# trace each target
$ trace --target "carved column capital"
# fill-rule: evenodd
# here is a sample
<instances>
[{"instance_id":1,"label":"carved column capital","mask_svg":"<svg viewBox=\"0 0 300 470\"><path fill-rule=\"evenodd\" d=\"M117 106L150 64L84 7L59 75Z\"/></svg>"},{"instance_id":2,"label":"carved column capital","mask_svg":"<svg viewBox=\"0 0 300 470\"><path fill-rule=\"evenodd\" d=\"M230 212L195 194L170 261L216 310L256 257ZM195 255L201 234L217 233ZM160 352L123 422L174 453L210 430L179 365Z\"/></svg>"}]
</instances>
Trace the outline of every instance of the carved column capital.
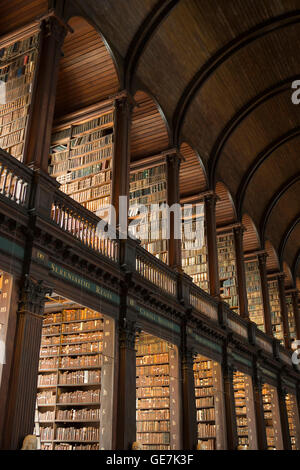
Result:
<instances>
[{"instance_id":1,"label":"carved column capital","mask_svg":"<svg viewBox=\"0 0 300 470\"><path fill-rule=\"evenodd\" d=\"M258 261L260 266L266 266L266 263L268 255L267 252L262 252L257 255Z\"/></svg>"},{"instance_id":2,"label":"carved column capital","mask_svg":"<svg viewBox=\"0 0 300 470\"><path fill-rule=\"evenodd\" d=\"M119 337L120 347L123 348L130 349L134 349L135 347L135 342L137 333L140 331L137 326L135 321L127 320L125 317L119 327Z\"/></svg>"},{"instance_id":3,"label":"carved column capital","mask_svg":"<svg viewBox=\"0 0 300 470\"><path fill-rule=\"evenodd\" d=\"M52 291L50 288L44 286L42 281L36 281L32 279L28 274L25 277L24 285L22 286L19 304L19 313L28 313L40 316L43 315L44 306L46 294L51 295Z\"/></svg>"},{"instance_id":4,"label":"carved column capital","mask_svg":"<svg viewBox=\"0 0 300 470\"><path fill-rule=\"evenodd\" d=\"M65 37L68 31L68 28L66 24L56 16L54 14L43 19L41 25L41 29L44 33L45 37L53 37L59 47L62 47Z\"/></svg>"},{"instance_id":5,"label":"carved column capital","mask_svg":"<svg viewBox=\"0 0 300 470\"><path fill-rule=\"evenodd\" d=\"M138 106L136 102L132 96L126 89L123 90L115 94L110 96L114 101L115 108L120 111L129 115L130 115L134 107Z\"/></svg>"}]
</instances>

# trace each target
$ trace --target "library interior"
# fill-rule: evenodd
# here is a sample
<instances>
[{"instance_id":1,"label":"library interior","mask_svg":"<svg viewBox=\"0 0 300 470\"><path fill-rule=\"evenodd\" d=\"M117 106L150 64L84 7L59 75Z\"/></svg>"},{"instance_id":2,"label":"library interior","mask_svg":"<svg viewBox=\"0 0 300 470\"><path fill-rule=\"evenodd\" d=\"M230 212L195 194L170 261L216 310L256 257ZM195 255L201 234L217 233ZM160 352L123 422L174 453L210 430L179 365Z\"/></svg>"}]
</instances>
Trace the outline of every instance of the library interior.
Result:
<instances>
[{"instance_id":1,"label":"library interior","mask_svg":"<svg viewBox=\"0 0 300 470\"><path fill-rule=\"evenodd\" d=\"M0 449L19 450L30 438L37 450L300 450L300 313L300 161L297 148L300 136L300 108L291 101L293 81L300 79L300 57L296 46L300 32L300 0L113 0L0 0ZM110 238L99 232L99 222L108 219L113 205L117 230L124 219L131 236ZM175 237L175 215L168 217L160 205L180 206L181 237ZM128 202L127 214L121 207L120 196ZM169 222L169 237L165 236L165 223ZM197 228L196 242L191 236ZM138 207L149 209L146 215Z\"/></svg>"}]
</instances>

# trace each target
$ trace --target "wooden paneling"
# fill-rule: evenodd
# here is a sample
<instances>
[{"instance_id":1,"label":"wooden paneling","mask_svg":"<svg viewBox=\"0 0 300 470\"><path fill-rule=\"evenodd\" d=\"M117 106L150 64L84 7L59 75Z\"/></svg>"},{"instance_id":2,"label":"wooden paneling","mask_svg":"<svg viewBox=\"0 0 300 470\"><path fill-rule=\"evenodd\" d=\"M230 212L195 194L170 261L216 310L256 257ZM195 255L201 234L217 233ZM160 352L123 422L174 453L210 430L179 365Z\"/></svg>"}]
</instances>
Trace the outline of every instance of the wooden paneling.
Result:
<instances>
[{"instance_id":1,"label":"wooden paneling","mask_svg":"<svg viewBox=\"0 0 300 470\"><path fill-rule=\"evenodd\" d=\"M187 144L183 143L180 148L180 152L184 160L181 162L180 169L180 193L181 197L192 195L203 191L207 189L207 182L206 177L201 164L200 159L195 151Z\"/></svg>"},{"instance_id":2,"label":"wooden paneling","mask_svg":"<svg viewBox=\"0 0 300 470\"><path fill-rule=\"evenodd\" d=\"M140 158L152 155L168 148L169 139L166 124L155 103L145 92L137 92L134 98L138 105L134 108L132 117L131 138L131 160L134 161Z\"/></svg>"},{"instance_id":3,"label":"wooden paneling","mask_svg":"<svg viewBox=\"0 0 300 470\"><path fill-rule=\"evenodd\" d=\"M69 33L66 37L63 48L64 57L61 59L58 84L55 115L58 117L89 105L93 104L106 98L110 95L118 91L119 85L116 70L112 59L109 52L100 36L94 28L81 18L73 18L69 23L75 33Z\"/></svg>"},{"instance_id":4,"label":"wooden paneling","mask_svg":"<svg viewBox=\"0 0 300 470\"><path fill-rule=\"evenodd\" d=\"M8 33L31 22L39 16L46 13L48 9L48 0L0 0L0 35Z\"/></svg>"},{"instance_id":5,"label":"wooden paneling","mask_svg":"<svg viewBox=\"0 0 300 470\"><path fill-rule=\"evenodd\" d=\"M229 192L223 183L218 182L216 186L216 190L215 191L219 199L216 204L216 224L218 228L224 225L230 224L236 221L235 211L233 203Z\"/></svg>"}]
</instances>

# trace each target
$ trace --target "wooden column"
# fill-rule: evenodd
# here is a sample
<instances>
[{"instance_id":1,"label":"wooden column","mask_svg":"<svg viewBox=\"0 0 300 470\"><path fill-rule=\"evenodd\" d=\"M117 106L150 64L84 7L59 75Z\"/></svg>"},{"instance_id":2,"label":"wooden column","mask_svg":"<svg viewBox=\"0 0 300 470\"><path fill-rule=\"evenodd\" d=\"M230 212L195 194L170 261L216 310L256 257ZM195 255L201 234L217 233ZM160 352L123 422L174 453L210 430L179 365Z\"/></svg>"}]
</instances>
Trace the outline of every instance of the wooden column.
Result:
<instances>
[{"instance_id":1,"label":"wooden column","mask_svg":"<svg viewBox=\"0 0 300 470\"><path fill-rule=\"evenodd\" d=\"M249 318L248 305L247 290L246 285L245 266L244 262L243 241L243 234L244 230L243 226L233 227L233 230L235 245L236 265L237 273L238 293L239 303L240 316L244 318Z\"/></svg>"},{"instance_id":2,"label":"wooden column","mask_svg":"<svg viewBox=\"0 0 300 470\"><path fill-rule=\"evenodd\" d=\"M254 402L256 422L257 440L259 450L267 450L267 441L265 421L264 416L263 401L262 390L263 384L263 380L257 365L254 370L253 379L253 388Z\"/></svg>"},{"instance_id":3,"label":"wooden column","mask_svg":"<svg viewBox=\"0 0 300 470\"><path fill-rule=\"evenodd\" d=\"M205 220L206 228L207 251L208 253L208 268L209 278L210 294L213 296L218 297L220 294L219 270L218 263L217 238L216 229L216 218L215 216L217 197L215 194L211 194L204 197Z\"/></svg>"},{"instance_id":4,"label":"wooden column","mask_svg":"<svg viewBox=\"0 0 300 470\"><path fill-rule=\"evenodd\" d=\"M124 195L127 199L127 204L128 206L129 193L130 161L130 146L131 120L132 112L134 105L134 101L129 93L125 89L123 91L114 96L115 120L114 154L113 163L112 186L112 196L111 200L116 212L116 218L117 228L124 229L127 234L128 218L128 207L126 212L121 210L120 211L119 197Z\"/></svg>"},{"instance_id":5,"label":"wooden column","mask_svg":"<svg viewBox=\"0 0 300 470\"><path fill-rule=\"evenodd\" d=\"M49 16L41 22L39 60L35 78L33 95L27 140L25 144L25 163L30 164L36 168L40 168L44 172L48 173L48 163L54 112L55 108L57 80L58 82L59 62L62 54L61 49L67 31L67 27L57 16Z\"/></svg>"},{"instance_id":6,"label":"wooden column","mask_svg":"<svg viewBox=\"0 0 300 470\"><path fill-rule=\"evenodd\" d=\"M280 303L281 313L282 322L283 326L284 344L287 349L290 349L290 337L288 319L288 313L287 309L285 292L284 279L285 275L281 274L277 276L278 282L278 287Z\"/></svg>"},{"instance_id":7,"label":"wooden column","mask_svg":"<svg viewBox=\"0 0 300 470\"><path fill-rule=\"evenodd\" d=\"M268 286L266 265L267 253L259 253L258 256L258 264L260 273L261 283L261 287L263 303L264 315L265 331L269 336L273 336L272 328L271 313Z\"/></svg>"},{"instance_id":8,"label":"wooden column","mask_svg":"<svg viewBox=\"0 0 300 470\"><path fill-rule=\"evenodd\" d=\"M237 450L238 444L238 440L236 420L235 402L234 397L233 380L233 376L234 368L230 358L225 352L224 356L224 361L222 365L223 371L224 389L225 403L225 407L227 430L227 450Z\"/></svg>"},{"instance_id":9,"label":"wooden column","mask_svg":"<svg viewBox=\"0 0 300 470\"><path fill-rule=\"evenodd\" d=\"M295 323L296 335L296 339L299 339L300 341L300 320L298 304L298 291L294 291L293 293L292 291L292 300L293 308Z\"/></svg>"},{"instance_id":10,"label":"wooden column","mask_svg":"<svg viewBox=\"0 0 300 470\"><path fill-rule=\"evenodd\" d=\"M33 433L34 425L34 416L37 387L37 381L43 314L45 295L50 292L49 289L44 288L41 282L37 282L31 279L27 276L21 291L17 322L14 354L10 380L8 400L5 421L5 431L3 441L3 449L19 449L25 436Z\"/></svg>"},{"instance_id":11,"label":"wooden column","mask_svg":"<svg viewBox=\"0 0 300 470\"><path fill-rule=\"evenodd\" d=\"M195 387L193 365L193 350L186 346L186 339L185 324L182 328L182 345L182 355L181 359L182 373L182 412L183 420L182 424L183 438L183 449L188 450L192 450L196 449L197 443L197 431L196 408Z\"/></svg>"},{"instance_id":12,"label":"wooden column","mask_svg":"<svg viewBox=\"0 0 300 470\"><path fill-rule=\"evenodd\" d=\"M291 441L288 422L288 418L285 398L287 393L287 391L283 384L281 379L280 378L277 390L278 392L278 399L279 411L281 426L283 446L284 451L285 450L291 450Z\"/></svg>"},{"instance_id":13,"label":"wooden column","mask_svg":"<svg viewBox=\"0 0 300 470\"><path fill-rule=\"evenodd\" d=\"M181 159L177 149L172 149L162 153L166 156L167 174L167 203L170 209L173 204L180 204L179 177L180 164ZM170 236L168 246L168 262L170 266L181 272L182 270L181 243L181 238L173 238L176 236L175 223L181 231L181 211L180 214L180 218L178 221L176 215L171 211L170 218Z\"/></svg>"},{"instance_id":14,"label":"wooden column","mask_svg":"<svg viewBox=\"0 0 300 470\"><path fill-rule=\"evenodd\" d=\"M116 438L116 450L130 450L136 439L136 357L135 342L136 334L135 323L124 320L119 328L119 370L117 392L117 415Z\"/></svg>"}]
</instances>

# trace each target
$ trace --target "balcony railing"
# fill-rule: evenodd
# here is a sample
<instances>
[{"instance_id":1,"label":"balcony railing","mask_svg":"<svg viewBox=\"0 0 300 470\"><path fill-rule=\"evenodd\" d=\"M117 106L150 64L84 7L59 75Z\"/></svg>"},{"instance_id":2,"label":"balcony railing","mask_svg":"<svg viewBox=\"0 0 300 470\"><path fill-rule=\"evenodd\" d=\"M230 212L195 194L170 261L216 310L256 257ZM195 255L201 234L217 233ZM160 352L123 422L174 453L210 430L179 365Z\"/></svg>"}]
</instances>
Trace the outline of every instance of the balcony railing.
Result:
<instances>
[{"instance_id":1,"label":"balcony railing","mask_svg":"<svg viewBox=\"0 0 300 470\"><path fill-rule=\"evenodd\" d=\"M0 149L0 194L4 197L25 208L28 207L30 192L30 188L32 176L32 170L31 170L6 152Z\"/></svg>"},{"instance_id":2,"label":"balcony railing","mask_svg":"<svg viewBox=\"0 0 300 470\"><path fill-rule=\"evenodd\" d=\"M210 319L214 321L218 321L218 309L216 305L208 298L207 294L195 285L192 285L190 292L190 304L199 312L210 318Z\"/></svg>"},{"instance_id":3,"label":"balcony railing","mask_svg":"<svg viewBox=\"0 0 300 470\"><path fill-rule=\"evenodd\" d=\"M196 314L198 312L223 327L226 326L246 340L250 339L249 332L249 322L233 312L226 305L224 315L217 311L220 303L190 281L184 279L174 270L144 249L137 243L131 241L130 261L131 269L136 271L140 276L176 300L178 296L178 288L180 281L185 288L185 301L194 308ZM108 258L120 266L123 262L120 253L120 239L111 240L104 238L97 232L97 226L101 219L58 189L54 189L53 193L49 193L51 212L49 211L49 217L56 226L79 241L84 246ZM32 182L36 173L0 149L0 198L11 201L23 210L29 208L29 200ZM255 328L256 345L270 354L273 354L274 339ZM284 363L291 364L290 353L280 346L277 354ZM124 240L125 244L129 246L128 241Z\"/></svg>"},{"instance_id":4,"label":"balcony railing","mask_svg":"<svg viewBox=\"0 0 300 470\"><path fill-rule=\"evenodd\" d=\"M136 271L143 277L149 281L154 284L162 290L173 296L176 296L177 290L177 280L176 273L172 270L164 263L141 247L137 245L136 250Z\"/></svg>"},{"instance_id":5,"label":"balcony railing","mask_svg":"<svg viewBox=\"0 0 300 470\"><path fill-rule=\"evenodd\" d=\"M97 226L101 219L86 209L59 190L55 192L51 213L51 219L63 230L71 234L84 245L98 252L116 262L119 262L119 245L118 240L110 240L99 236L97 232Z\"/></svg>"}]
</instances>

